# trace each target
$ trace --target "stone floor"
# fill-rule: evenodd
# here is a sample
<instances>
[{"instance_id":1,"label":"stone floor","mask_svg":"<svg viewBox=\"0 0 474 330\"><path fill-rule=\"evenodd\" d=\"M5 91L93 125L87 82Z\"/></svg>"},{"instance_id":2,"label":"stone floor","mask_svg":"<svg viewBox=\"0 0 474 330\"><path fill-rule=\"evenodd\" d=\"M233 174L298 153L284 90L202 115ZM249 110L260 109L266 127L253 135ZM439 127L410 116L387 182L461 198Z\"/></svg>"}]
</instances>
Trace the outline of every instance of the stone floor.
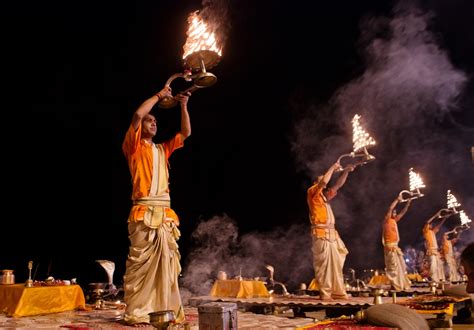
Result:
<instances>
[{"instance_id":1,"label":"stone floor","mask_svg":"<svg viewBox=\"0 0 474 330\"><path fill-rule=\"evenodd\" d=\"M74 311L36 316L16 318L7 317L0 314L0 329L78 329L82 330L97 329L137 329L133 327L125 325L119 321L124 311L118 310L92 310L86 311ZM318 320L314 317L298 318L293 318L291 310L287 313L281 313L278 315L271 315L257 314L246 312L238 312L238 329L243 329L247 330L256 329L303 329L315 324ZM191 307L185 308L186 322L178 326L175 326L173 330L198 330L199 321L197 308ZM150 326L139 328L146 330L155 328Z\"/></svg>"}]
</instances>

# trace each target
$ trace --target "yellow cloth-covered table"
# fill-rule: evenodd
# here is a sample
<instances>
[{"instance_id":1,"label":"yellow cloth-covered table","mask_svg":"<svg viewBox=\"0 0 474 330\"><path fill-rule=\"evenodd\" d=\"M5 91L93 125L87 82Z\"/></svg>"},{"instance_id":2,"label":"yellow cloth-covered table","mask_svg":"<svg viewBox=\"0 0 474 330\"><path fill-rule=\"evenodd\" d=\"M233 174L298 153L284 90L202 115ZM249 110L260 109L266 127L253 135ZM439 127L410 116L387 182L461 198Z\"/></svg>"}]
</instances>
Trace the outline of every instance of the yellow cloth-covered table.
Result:
<instances>
[{"instance_id":1,"label":"yellow cloth-covered table","mask_svg":"<svg viewBox=\"0 0 474 330\"><path fill-rule=\"evenodd\" d=\"M374 275L370 280L368 284L373 286L378 285L389 285L391 284L389 279L388 278L385 274L381 275ZM407 275L408 279L413 282L419 282L423 281L423 279L421 275L417 273L410 273L408 274Z\"/></svg>"},{"instance_id":2,"label":"yellow cloth-covered table","mask_svg":"<svg viewBox=\"0 0 474 330\"><path fill-rule=\"evenodd\" d=\"M389 285L391 284L389 278L385 275L374 275L369 281L368 285L374 286L381 285Z\"/></svg>"},{"instance_id":3,"label":"yellow cloth-covered table","mask_svg":"<svg viewBox=\"0 0 474 330\"><path fill-rule=\"evenodd\" d=\"M11 285L0 285L0 312L6 313L9 316L18 317L35 315L68 311L76 309L85 309L85 299L83 291L79 285L43 286L27 288L24 284L13 284Z\"/></svg>"},{"instance_id":4,"label":"yellow cloth-covered table","mask_svg":"<svg viewBox=\"0 0 474 330\"><path fill-rule=\"evenodd\" d=\"M407 275L409 280L413 282L421 282L423 281L423 277L420 274L416 273L410 273L408 274Z\"/></svg>"},{"instance_id":5,"label":"yellow cloth-covered table","mask_svg":"<svg viewBox=\"0 0 474 330\"><path fill-rule=\"evenodd\" d=\"M214 297L223 297L244 298L265 297L269 297L270 295L267 289L262 281L248 280L216 280L211 290L210 295Z\"/></svg>"}]
</instances>

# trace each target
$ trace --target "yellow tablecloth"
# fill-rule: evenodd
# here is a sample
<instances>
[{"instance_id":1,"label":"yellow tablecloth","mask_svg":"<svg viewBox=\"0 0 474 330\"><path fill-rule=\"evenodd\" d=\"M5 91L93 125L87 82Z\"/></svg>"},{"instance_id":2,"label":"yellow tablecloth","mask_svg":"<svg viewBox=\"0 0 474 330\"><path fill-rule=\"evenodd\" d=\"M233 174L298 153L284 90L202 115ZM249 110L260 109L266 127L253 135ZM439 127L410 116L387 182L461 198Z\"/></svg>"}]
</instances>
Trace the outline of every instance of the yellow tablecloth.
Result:
<instances>
[{"instance_id":1,"label":"yellow tablecloth","mask_svg":"<svg viewBox=\"0 0 474 330\"><path fill-rule=\"evenodd\" d=\"M270 295L267 289L262 281L238 280L216 280L211 290L210 295L214 297L227 297L242 298L265 297L269 297Z\"/></svg>"},{"instance_id":2,"label":"yellow tablecloth","mask_svg":"<svg viewBox=\"0 0 474 330\"><path fill-rule=\"evenodd\" d=\"M369 281L368 285L376 286L377 285L389 285L391 284L390 281L386 275L374 275Z\"/></svg>"},{"instance_id":3,"label":"yellow tablecloth","mask_svg":"<svg viewBox=\"0 0 474 330\"><path fill-rule=\"evenodd\" d=\"M371 285L390 285L390 281L386 275L374 275L370 280L368 284ZM421 282L423 279L421 275L417 273L411 273L407 274L408 279L413 282Z\"/></svg>"},{"instance_id":4,"label":"yellow tablecloth","mask_svg":"<svg viewBox=\"0 0 474 330\"><path fill-rule=\"evenodd\" d=\"M12 285L0 285L0 312L6 313L9 316L17 317L62 312L77 309L85 309L85 299L83 291L79 285L57 286L47 286L27 288L24 284L14 284Z\"/></svg>"},{"instance_id":5,"label":"yellow tablecloth","mask_svg":"<svg viewBox=\"0 0 474 330\"><path fill-rule=\"evenodd\" d=\"M416 273L410 273L408 274L407 275L409 280L413 282L421 282L423 281L423 277L420 274Z\"/></svg>"}]
</instances>

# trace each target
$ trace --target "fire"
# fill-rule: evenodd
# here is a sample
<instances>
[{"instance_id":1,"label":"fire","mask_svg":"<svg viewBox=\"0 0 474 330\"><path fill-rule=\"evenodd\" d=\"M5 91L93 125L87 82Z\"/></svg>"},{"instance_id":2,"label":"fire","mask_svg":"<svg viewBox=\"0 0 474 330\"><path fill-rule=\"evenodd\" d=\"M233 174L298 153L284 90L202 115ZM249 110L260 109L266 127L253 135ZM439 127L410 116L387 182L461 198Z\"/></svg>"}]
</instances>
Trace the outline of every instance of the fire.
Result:
<instances>
[{"instance_id":1,"label":"fire","mask_svg":"<svg viewBox=\"0 0 474 330\"><path fill-rule=\"evenodd\" d=\"M419 174L413 171L413 168L410 168L409 171L409 181L410 191L413 192L417 191L421 188L425 188L425 185L422 180Z\"/></svg>"},{"instance_id":2,"label":"fire","mask_svg":"<svg viewBox=\"0 0 474 330\"><path fill-rule=\"evenodd\" d=\"M222 49L217 46L217 42L216 40L215 33L210 30L207 25L202 19L199 15L199 11L195 11L189 15L188 20L187 40L183 47L184 51L183 55L183 59L186 59L189 55L203 50L216 52L220 57L222 54Z\"/></svg>"},{"instance_id":3,"label":"fire","mask_svg":"<svg viewBox=\"0 0 474 330\"><path fill-rule=\"evenodd\" d=\"M374 145L376 144L375 140L362 128L359 122L359 120L361 116L357 114L353 117L352 121L353 127L353 136L354 152L356 152L360 150L369 146Z\"/></svg>"},{"instance_id":4,"label":"fire","mask_svg":"<svg viewBox=\"0 0 474 330\"><path fill-rule=\"evenodd\" d=\"M463 210L461 210L460 213L460 217L461 225L465 225L471 222L471 218L470 220L469 218Z\"/></svg>"},{"instance_id":5,"label":"fire","mask_svg":"<svg viewBox=\"0 0 474 330\"><path fill-rule=\"evenodd\" d=\"M450 190L448 190L447 193L447 207L455 210L457 206L458 207L462 205L457 201L456 197L452 194Z\"/></svg>"}]
</instances>

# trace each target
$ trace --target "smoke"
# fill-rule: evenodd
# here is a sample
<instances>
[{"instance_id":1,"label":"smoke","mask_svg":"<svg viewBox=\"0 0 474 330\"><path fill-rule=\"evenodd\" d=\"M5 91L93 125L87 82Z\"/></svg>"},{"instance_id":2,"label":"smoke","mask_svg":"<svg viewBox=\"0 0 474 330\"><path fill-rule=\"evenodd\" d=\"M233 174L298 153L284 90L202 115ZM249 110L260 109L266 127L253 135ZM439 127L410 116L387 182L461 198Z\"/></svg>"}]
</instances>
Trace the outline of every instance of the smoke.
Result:
<instances>
[{"instance_id":1,"label":"smoke","mask_svg":"<svg viewBox=\"0 0 474 330\"><path fill-rule=\"evenodd\" d=\"M183 300L191 296L200 295L208 295L212 287L218 271L225 271L230 279L240 275L244 278L252 278L259 277L264 279L268 278L269 272L265 269L265 265L272 265L275 269L274 279L284 283L290 288L299 286L298 284L304 282L309 284L313 276L311 249L311 243L307 226L299 225L294 225L289 228L277 228L269 232L247 233L240 236L238 230L237 223L226 215L214 217L205 221L200 222L192 235L193 245L182 271L181 288Z\"/></svg>"},{"instance_id":2,"label":"smoke","mask_svg":"<svg viewBox=\"0 0 474 330\"><path fill-rule=\"evenodd\" d=\"M308 184L318 175L322 174L340 155L352 151L352 133L351 120L356 113L361 115L361 125L377 140L377 145L368 151L376 157L375 161L358 168L350 174L347 182L332 204L336 215L336 225L350 251L346 264L361 267L383 267L383 256L381 252L381 224L388 206L401 190L408 188L408 170L411 166L420 173L426 184L425 197L413 202L411 208L399 225L401 243L423 249L422 225L428 218L446 205L445 196L447 189L456 189L466 201L464 205L468 214L474 214L472 199L472 184L466 184L466 179L472 183L472 167L469 152L472 141L471 133L453 128L448 120L450 115L457 111L467 111L462 105L463 90L468 81L466 74L454 67L449 58L448 52L440 46L440 41L430 29L434 14L406 3L400 3L393 9L391 17L366 17L360 22L361 33L359 44L365 67L363 73L336 91L328 102L321 104L313 104L309 101L292 100L291 106L294 111L295 124L292 139L292 150L297 168L308 175ZM448 230L456 225L455 219L444 225Z\"/></svg>"},{"instance_id":3,"label":"smoke","mask_svg":"<svg viewBox=\"0 0 474 330\"><path fill-rule=\"evenodd\" d=\"M209 29L209 31L214 33L216 37L218 47L223 47L226 43L227 38L231 27L231 22L229 12L230 4L230 0L203 0L202 3L203 8L199 11L199 15L203 18L207 25Z\"/></svg>"}]
</instances>

